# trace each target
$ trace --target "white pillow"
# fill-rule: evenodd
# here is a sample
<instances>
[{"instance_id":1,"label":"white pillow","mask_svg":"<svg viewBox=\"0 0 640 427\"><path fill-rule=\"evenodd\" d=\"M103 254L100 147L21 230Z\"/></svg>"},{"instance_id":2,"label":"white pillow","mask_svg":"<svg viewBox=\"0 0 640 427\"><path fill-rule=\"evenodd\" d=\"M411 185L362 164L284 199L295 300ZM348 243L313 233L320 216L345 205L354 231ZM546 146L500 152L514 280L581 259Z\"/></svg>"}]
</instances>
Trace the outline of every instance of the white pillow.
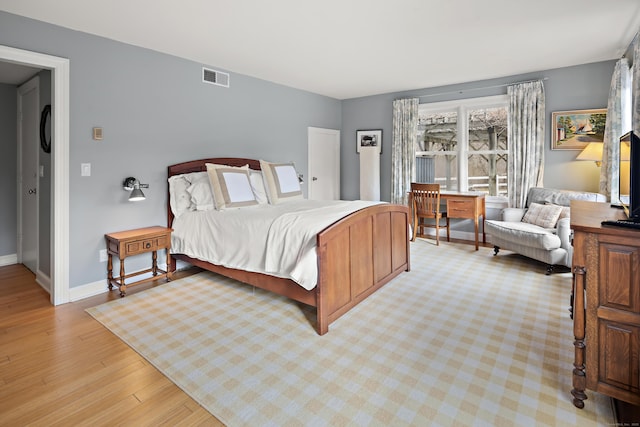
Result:
<instances>
[{"instance_id":1,"label":"white pillow","mask_svg":"<svg viewBox=\"0 0 640 427\"><path fill-rule=\"evenodd\" d=\"M191 196L186 189L191 185L189 174L181 174L169 177L168 181L169 183L170 203L171 211L176 218L188 211L193 210L191 200Z\"/></svg>"},{"instance_id":2,"label":"white pillow","mask_svg":"<svg viewBox=\"0 0 640 427\"><path fill-rule=\"evenodd\" d=\"M260 171L250 170L250 176L251 186L257 202L260 204L268 204L268 199L263 179L263 175Z\"/></svg>"},{"instance_id":3,"label":"white pillow","mask_svg":"<svg viewBox=\"0 0 640 427\"><path fill-rule=\"evenodd\" d=\"M214 202L212 190L207 172L199 172L193 174L191 184L187 189L191 197L192 204L194 205L195 209L201 211L214 209Z\"/></svg>"},{"instance_id":4,"label":"white pillow","mask_svg":"<svg viewBox=\"0 0 640 427\"><path fill-rule=\"evenodd\" d=\"M214 205L217 210L221 210L230 207L240 207L256 205L258 204L252 189L250 178L248 165L241 167L232 167L224 165L213 164L207 163L206 165L213 194Z\"/></svg>"},{"instance_id":5,"label":"white pillow","mask_svg":"<svg viewBox=\"0 0 640 427\"><path fill-rule=\"evenodd\" d=\"M276 204L290 200L303 198L303 196L300 185L294 165L290 163L286 163L282 164L272 163L260 160L263 177L268 198L271 204Z\"/></svg>"}]
</instances>

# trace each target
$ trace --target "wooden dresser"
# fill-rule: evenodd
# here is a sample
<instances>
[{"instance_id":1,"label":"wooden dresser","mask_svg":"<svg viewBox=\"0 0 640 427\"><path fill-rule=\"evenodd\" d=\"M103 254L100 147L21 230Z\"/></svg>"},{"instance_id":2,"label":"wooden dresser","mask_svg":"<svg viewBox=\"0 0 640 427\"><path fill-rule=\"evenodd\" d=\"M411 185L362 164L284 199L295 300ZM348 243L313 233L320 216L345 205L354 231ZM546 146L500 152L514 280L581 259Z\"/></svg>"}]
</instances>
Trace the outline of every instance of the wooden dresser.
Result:
<instances>
[{"instance_id":1,"label":"wooden dresser","mask_svg":"<svg viewBox=\"0 0 640 427\"><path fill-rule=\"evenodd\" d=\"M576 407L583 408L586 388L635 405L640 404L640 230L600 225L604 219L622 219L624 215L621 210L612 208L606 203L571 201L571 227L574 232L573 245L573 269L574 273L572 307L575 341L575 357L573 373L573 402Z\"/></svg>"}]
</instances>

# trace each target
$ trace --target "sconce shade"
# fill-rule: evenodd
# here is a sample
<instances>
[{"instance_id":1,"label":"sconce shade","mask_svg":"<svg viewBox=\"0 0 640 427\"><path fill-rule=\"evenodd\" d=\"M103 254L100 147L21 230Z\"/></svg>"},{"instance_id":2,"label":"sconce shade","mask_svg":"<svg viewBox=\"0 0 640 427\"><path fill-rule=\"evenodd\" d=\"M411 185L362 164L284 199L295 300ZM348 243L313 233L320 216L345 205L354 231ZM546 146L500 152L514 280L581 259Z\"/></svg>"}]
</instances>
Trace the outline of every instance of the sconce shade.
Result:
<instances>
[{"instance_id":1,"label":"sconce shade","mask_svg":"<svg viewBox=\"0 0 640 427\"><path fill-rule=\"evenodd\" d=\"M132 177L127 177L123 182L123 189L127 191L132 191L128 199L130 201L141 201L146 199L145 195L141 190L141 188L149 188L148 184L141 184L136 178Z\"/></svg>"},{"instance_id":2,"label":"sconce shade","mask_svg":"<svg viewBox=\"0 0 640 427\"><path fill-rule=\"evenodd\" d=\"M595 161L598 168L601 164L603 152L603 143L597 142L590 142L576 158L578 160Z\"/></svg>"},{"instance_id":3,"label":"sconce shade","mask_svg":"<svg viewBox=\"0 0 640 427\"><path fill-rule=\"evenodd\" d=\"M139 187L139 184L135 184L134 188L131 193L128 200L131 201L138 201L145 200L146 197Z\"/></svg>"}]
</instances>

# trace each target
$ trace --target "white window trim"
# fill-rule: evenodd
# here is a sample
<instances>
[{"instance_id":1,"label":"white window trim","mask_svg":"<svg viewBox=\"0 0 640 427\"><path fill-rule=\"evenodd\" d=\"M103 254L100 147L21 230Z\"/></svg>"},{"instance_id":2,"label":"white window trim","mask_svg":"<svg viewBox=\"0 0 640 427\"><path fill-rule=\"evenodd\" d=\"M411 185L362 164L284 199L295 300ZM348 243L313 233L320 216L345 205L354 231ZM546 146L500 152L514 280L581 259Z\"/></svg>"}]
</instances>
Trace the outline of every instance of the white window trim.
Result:
<instances>
[{"instance_id":1,"label":"white window trim","mask_svg":"<svg viewBox=\"0 0 640 427\"><path fill-rule=\"evenodd\" d=\"M459 150L454 152L439 152L424 151L416 152L416 155L441 155L449 153L457 155L458 177L458 191L464 192L468 191L468 177L467 160L469 152L468 147L468 111L475 109L482 108L503 107L508 106L509 100L508 95L496 95L487 97L471 98L440 102L420 104L419 111L428 113L457 112L457 131L459 146ZM482 154L480 150L473 154ZM464 120L459 119L464 116ZM508 151L500 150L502 151L508 153Z\"/></svg>"}]
</instances>

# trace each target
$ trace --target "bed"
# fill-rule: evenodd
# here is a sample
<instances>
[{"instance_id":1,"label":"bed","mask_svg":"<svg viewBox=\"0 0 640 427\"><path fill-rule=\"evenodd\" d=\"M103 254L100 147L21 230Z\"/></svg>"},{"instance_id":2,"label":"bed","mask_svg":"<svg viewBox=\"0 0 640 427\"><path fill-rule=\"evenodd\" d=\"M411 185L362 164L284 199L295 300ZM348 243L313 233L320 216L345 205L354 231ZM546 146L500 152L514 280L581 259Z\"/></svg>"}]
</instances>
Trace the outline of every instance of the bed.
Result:
<instances>
[{"instance_id":1,"label":"bed","mask_svg":"<svg viewBox=\"0 0 640 427\"><path fill-rule=\"evenodd\" d=\"M406 206L383 203L364 207L339 219L317 233L315 249L317 267L316 284L308 290L290 278L259 272L227 267L184 253L172 253L170 271L176 271L176 261L180 260L199 267L284 296L316 308L316 330L319 335L327 334L330 324L399 274L410 269L409 244L409 211ZM168 178L191 173L207 171L206 163L234 167L248 166L250 170L261 171L261 164L259 160L240 158L208 158L168 166ZM171 191L169 191L168 204L168 226L172 228L179 225L171 206ZM250 241L251 235L238 236Z\"/></svg>"}]
</instances>

